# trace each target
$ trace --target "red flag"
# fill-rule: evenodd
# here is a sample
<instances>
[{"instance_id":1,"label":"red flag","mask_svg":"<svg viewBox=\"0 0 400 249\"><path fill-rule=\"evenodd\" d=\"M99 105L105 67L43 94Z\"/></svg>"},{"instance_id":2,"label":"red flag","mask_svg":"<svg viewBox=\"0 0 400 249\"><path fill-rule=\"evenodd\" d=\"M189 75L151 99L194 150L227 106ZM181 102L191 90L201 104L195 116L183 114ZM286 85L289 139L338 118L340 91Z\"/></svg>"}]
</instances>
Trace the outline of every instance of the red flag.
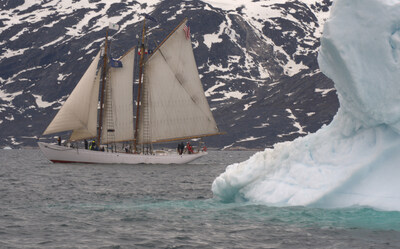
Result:
<instances>
[{"instance_id":1,"label":"red flag","mask_svg":"<svg viewBox=\"0 0 400 249\"><path fill-rule=\"evenodd\" d=\"M186 39L189 40L191 34L190 33L190 28L186 23L183 29L184 30Z\"/></svg>"},{"instance_id":2,"label":"red flag","mask_svg":"<svg viewBox=\"0 0 400 249\"><path fill-rule=\"evenodd\" d=\"M138 51L138 55L141 55L141 48L139 48ZM145 48L145 53L143 54L148 54L148 50L146 49Z\"/></svg>"}]
</instances>

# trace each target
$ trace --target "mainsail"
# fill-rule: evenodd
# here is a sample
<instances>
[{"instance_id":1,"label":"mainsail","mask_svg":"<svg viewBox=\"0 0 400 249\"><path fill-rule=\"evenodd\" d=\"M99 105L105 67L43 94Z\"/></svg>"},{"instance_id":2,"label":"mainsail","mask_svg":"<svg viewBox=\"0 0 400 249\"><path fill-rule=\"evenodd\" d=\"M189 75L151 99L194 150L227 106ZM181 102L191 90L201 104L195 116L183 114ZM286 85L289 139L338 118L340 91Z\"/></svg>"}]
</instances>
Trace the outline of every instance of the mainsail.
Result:
<instances>
[{"instance_id":1,"label":"mainsail","mask_svg":"<svg viewBox=\"0 0 400 249\"><path fill-rule=\"evenodd\" d=\"M142 144L173 140L181 138L200 137L218 133L219 131L211 112L199 77L190 38L184 30L187 20L185 19L175 30L155 51L148 59L145 63L144 70L143 96L141 103L141 110L138 133L138 143Z\"/></svg>"},{"instance_id":2,"label":"mainsail","mask_svg":"<svg viewBox=\"0 0 400 249\"><path fill-rule=\"evenodd\" d=\"M70 140L75 140L95 137L97 129L97 114L100 74L96 72L100 57L100 51L96 56L91 64L76 86L67 100L44 132L43 135L66 131L73 130Z\"/></svg>"},{"instance_id":3,"label":"mainsail","mask_svg":"<svg viewBox=\"0 0 400 249\"><path fill-rule=\"evenodd\" d=\"M133 140L134 136L133 117L133 85L134 63L136 48L134 47L119 60L122 62L122 67L112 67L109 69L107 82L104 115L102 129L101 143L105 144L124 141Z\"/></svg>"}]
</instances>

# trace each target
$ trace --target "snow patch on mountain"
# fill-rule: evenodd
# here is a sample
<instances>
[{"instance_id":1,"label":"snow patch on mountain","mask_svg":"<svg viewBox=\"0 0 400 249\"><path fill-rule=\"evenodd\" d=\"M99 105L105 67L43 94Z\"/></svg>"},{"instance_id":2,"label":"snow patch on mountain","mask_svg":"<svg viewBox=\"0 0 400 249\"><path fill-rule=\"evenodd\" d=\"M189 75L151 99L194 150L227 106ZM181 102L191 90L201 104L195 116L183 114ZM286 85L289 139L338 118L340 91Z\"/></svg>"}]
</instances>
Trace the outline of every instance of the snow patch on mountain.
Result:
<instances>
[{"instance_id":1,"label":"snow patch on mountain","mask_svg":"<svg viewBox=\"0 0 400 249\"><path fill-rule=\"evenodd\" d=\"M58 101L50 102L44 101L42 100L42 96L33 94L34 98L35 96L37 106L40 108L46 108L53 105L53 104L58 103Z\"/></svg>"}]
</instances>

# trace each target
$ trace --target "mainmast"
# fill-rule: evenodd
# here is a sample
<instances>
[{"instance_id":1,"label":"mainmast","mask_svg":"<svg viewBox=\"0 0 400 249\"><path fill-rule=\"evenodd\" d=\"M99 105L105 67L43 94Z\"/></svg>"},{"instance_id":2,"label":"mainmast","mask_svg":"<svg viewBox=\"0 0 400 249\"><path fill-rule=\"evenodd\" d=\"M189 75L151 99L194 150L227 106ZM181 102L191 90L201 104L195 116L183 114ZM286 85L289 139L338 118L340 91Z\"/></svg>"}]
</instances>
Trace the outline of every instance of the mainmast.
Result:
<instances>
[{"instance_id":1,"label":"mainmast","mask_svg":"<svg viewBox=\"0 0 400 249\"><path fill-rule=\"evenodd\" d=\"M106 81L107 67L107 63L108 57L107 57L108 37L108 28L107 28L105 41L104 54L103 62L102 79L102 83L100 95L100 108L99 121L98 134L97 138L96 143L98 147L100 146L100 142L102 129L103 119L103 112L104 96L104 92Z\"/></svg>"},{"instance_id":2,"label":"mainmast","mask_svg":"<svg viewBox=\"0 0 400 249\"><path fill-rule=\"evenodd\" d=\"M137 153L137 144L138 132L138 128L140 112L140 106L141 92L142 80L143 68L143 64L145 49L145 19L146 21L145 17L143 23L142 37L142 41L140 49L140 54L139 69L139 73L138 92L137 103L136 120L135 124L134 143L134 152Z\"/></svg>"}]
</instances>

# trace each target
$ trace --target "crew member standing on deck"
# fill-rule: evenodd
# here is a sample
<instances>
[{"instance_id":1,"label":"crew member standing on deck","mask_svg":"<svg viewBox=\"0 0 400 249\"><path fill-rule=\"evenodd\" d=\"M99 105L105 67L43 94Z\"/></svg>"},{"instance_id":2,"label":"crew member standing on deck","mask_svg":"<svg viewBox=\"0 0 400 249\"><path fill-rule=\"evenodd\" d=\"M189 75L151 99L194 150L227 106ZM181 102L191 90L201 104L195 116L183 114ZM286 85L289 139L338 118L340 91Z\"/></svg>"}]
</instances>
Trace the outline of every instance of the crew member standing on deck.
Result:
<instances>
[{"instance_id":1,"label":"crew member standing on deck","mask_svg":"<svg viewBox=\"0 0 400 249\"><path fill-rule=\"evenodd\" d=\"M194 154L193 149L189 142L187 142L187 147L186 145L189 154L193 154L193 152Z\"/></svg>"}]
</instances>

